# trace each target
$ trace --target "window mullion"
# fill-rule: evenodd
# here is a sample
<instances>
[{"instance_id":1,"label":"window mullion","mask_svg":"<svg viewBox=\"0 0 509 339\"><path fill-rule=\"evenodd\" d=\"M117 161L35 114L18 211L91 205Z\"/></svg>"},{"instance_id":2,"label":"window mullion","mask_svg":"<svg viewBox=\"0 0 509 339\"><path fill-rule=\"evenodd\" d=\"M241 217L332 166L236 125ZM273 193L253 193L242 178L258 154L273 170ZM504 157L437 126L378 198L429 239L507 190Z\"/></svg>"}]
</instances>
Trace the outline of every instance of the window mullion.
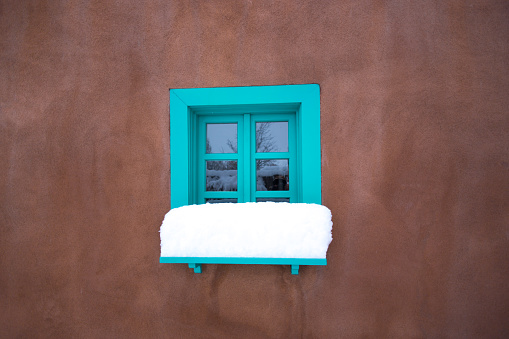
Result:
<instances>
[{"instance_id":1,"label":"window mullion","mask_svg":"<svg viewBox=\"0 0 509 339\"><path fill-rule=\"evenodd\" d=\"M254 159L287 159L291 157L292 153L290 152L264 152L260 153L255 153L254 155Z\"/></svg>"},{"instance_id":2,"label":"window mullion","mask_svg":"<svg viewBox=\"0 0 509 339\"><path fill-rule=\"evenodd\" d=\"M206 173L204 156L205 150L199 145L205 144L206 137L205 132L205 122L201 119L196 119L196 123L198 128L198 132L197 133L198 137L197 143L194 147L197 154L197 158L196 165L195 169L197 173L195 180L196 185L195 196L193 199L194 202L199 204L204 203L205 182L205 171Z\"/></svg>"},{"instance_id":3,"label":"window mullion","mask_svg":"<svg viewBox=\"0 0 509 339\"><path fill-rule=\"evenodd\" d=\"M243 130L242 147L238 148L242 150L242 155L239 154L239 156L243 161L243 186L243 202L247 202L251 201L251 152L251 135L250 131L251 127L250 118L250 114L245 112L244 117Z\"/></svg>"}]
</instances>

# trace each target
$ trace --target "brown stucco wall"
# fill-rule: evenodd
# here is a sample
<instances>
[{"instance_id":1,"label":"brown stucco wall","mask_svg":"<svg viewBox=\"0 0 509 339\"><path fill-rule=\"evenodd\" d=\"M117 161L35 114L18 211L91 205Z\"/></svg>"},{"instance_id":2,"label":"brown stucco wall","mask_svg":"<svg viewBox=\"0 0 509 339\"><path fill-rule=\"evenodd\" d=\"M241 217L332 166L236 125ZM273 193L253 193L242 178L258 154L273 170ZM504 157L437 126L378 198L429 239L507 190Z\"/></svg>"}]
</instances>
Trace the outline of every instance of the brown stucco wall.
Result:
<instances>
[{"instance_id":1,"label":"brown stucco wall","mask_svg":"<svg viewBox=\"0 0 509 339\"><path fill-rule=\"evenodd\" d=\"M509 3L505 1L175 1L34 1L0 0L0 337L169 337L195 338L199 337L434 338L509 338ZM292 276L288 267L273 266L207 265L199 276L184 265L159 264L159 226L169 207L169 88L292 84L317 83L321 85L323 203L333 211L334 230L326 267L303 267L299 276Z\"/></svg>"}]
</instances>

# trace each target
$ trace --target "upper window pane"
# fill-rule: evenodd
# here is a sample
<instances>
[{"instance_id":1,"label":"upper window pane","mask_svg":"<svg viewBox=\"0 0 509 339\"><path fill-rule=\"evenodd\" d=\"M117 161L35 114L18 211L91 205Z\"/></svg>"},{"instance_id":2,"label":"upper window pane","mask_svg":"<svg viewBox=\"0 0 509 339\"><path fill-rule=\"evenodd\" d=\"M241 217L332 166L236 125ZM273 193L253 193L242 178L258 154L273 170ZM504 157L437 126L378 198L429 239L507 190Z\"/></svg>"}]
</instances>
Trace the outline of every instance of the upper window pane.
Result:
<instances>
[{"instance_id":1,"label":"upper window pane","mask_svg":"<svg viewBox=\"0 0 509 339\"><path fill-rule=\"evenodd\" d=\"M284 122L256 122L256 152L288 152L288 121Z\"/></svg>"},{"instance_id":2,"label":"upper window pane","mask_svg":"<svg viewBox=\"0 0 509 339\"><path fill-rule=\"evenodd\" d=\"M237 123L210 123L207 124L206 139L206 153L237 153Z\"/></svg>"}]
</instances>

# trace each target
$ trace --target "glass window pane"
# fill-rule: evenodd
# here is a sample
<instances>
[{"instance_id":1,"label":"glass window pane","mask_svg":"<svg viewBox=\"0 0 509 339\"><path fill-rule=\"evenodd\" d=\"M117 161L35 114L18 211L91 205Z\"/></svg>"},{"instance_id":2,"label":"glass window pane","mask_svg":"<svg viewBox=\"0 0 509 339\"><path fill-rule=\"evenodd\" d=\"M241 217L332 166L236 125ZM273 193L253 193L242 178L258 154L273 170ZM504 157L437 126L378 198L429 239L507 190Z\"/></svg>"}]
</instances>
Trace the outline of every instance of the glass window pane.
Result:
<instances>
[{"instance_id":1,"label":"glass window pane","mask_svg":"<svg viewBox=\"0 0 509 339\"><path fill-rule=\"evenodd\" d=\"M206 125L206 153L237 153L237 123L227 123L223 124L215 123L211 123Z\"/></svg>"},{"instance_id":2,"label":"glass window pane","mask_svg":"<svg viewBox=\"0 0 509 339\"><path fill-rule=\"evenodd\" d=\"M256 202L290 202L290 199L288 198L258 198L257 197Z\"/></svg>"},{"instance_id":3,"label":"glass window pane","mask_svg":"<svg viewBox=\"0 0 509 339\"><path fill-rule=\"evenodd\" d=\"M208 198L210 199L205 199L206 203L237 203L237 198Z\"/></svg>"},{"instance_id":4,"label":"glass window pane","mask_svg":"<svg viewBox=\"0 0 509 339\"><path fill-rule=\"evenodd\" d=\"M288 122L256 122L256 152L288 152Z\"/></svg>"},{"instance_id":5,"label":"glass window pane","mask_svg":"<svg viewBox=\"0 0 509 339\"><path fill-rule=\"evenodd\" d=\"M289 191L289 180L288 159L260 159L256 161L256 169L257 191Z\"/></svg>"},{"instance_id":6,"label":"glass window pane","mask_svg":"<svg viewBox=\"0 0 509 339\"><path fill-rule=\"evenodd\" d=\"M206 161L206 191L237 191L237 161L233 160L226 160L222 161Z\"/></svg>"}]
</instances>

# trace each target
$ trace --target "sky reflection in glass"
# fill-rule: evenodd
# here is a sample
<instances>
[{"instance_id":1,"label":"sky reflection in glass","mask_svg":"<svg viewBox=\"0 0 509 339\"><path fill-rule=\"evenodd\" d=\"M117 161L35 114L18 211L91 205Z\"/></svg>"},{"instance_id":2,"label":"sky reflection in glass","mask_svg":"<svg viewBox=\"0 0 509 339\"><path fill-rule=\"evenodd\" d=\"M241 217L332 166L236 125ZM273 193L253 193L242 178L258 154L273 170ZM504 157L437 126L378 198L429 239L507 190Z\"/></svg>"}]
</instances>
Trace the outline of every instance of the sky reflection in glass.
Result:
<instances>
[{"instance_id":1,"label":"sky reflection in glass","mask_svg":"<svg viewBox=\"0 0 509 339\"><path fill-rule=\"evenodd\" d=\"M256 152L288 152L288 122L256 122Z\"/></svg>"},{"instance_id":2,"label":"sky reflection in glass","mask_svg":"<svg viewBox=\"0 0 509 339\"><path fill-rule=\"evenodd\" d=\"M206 154L217 153L237 153L237 123L207 123L206 140Z\"/></svg>"}]
</instances>

